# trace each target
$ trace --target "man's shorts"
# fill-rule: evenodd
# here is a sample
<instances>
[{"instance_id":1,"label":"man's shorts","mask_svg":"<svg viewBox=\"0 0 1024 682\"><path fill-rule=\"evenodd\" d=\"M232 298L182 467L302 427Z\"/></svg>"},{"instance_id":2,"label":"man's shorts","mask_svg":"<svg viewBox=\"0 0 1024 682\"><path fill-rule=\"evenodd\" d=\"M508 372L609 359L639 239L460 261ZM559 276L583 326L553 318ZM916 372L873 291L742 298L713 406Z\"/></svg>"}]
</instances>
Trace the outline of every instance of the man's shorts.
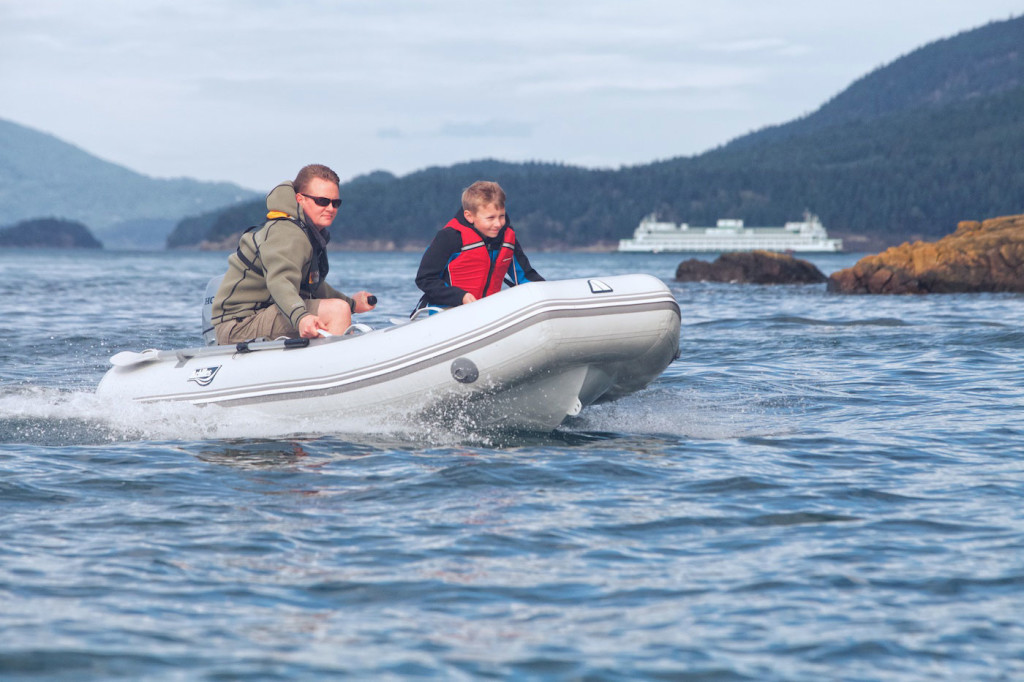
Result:
<instances>
[{"instance_id":1,"label":"man's shorts","mask_svg":"<svg viewBox=\"0 0 1024 682\"><path fill-rule=\"evenodd\" d=\"M280 311L276 305L272 305L255 314L240 320L231 320L220 324L215 327L217 345L225 345L258 339L299 338L299 332ZM320 300L316 299L304 300L307 310L317 316Z\"/></svg>"}]
</instances>

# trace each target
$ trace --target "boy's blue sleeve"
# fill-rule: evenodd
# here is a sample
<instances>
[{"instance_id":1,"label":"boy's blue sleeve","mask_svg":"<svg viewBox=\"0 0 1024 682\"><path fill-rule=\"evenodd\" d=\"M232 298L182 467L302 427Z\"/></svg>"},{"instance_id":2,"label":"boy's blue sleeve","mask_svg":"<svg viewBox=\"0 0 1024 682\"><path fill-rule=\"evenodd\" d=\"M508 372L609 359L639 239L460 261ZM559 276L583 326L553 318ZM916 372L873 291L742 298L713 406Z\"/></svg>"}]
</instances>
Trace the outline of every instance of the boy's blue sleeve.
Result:
<instances>
[{"instance_id":1,"label":"boy's blue sleeve","mask_svg":"<svg viewBox=\"0 0 1024 682\"><path fill-rule=\"evenodd\" d=\"M521 246L517 238L515 244L513 258L513 285L523 284L528 281L545 281L543 277L532 267Z\"/></svg>"}]
</instances>

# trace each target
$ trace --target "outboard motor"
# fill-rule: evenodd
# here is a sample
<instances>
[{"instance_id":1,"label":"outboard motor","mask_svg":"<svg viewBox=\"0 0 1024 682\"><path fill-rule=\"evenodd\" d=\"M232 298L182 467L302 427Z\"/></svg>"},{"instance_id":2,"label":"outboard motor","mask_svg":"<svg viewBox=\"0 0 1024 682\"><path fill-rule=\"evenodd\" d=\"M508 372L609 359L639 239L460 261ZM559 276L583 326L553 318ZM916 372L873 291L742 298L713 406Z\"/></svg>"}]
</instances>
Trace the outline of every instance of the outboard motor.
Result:
<instances>
[{"instance_id":1,"label":"outboard motor","mask_svg":"<svg viewBox=\"0 0 1024 682\"><path fill-rule=\"evenodd\" d=\"M202 315L202 336L206 345L216 345L216 338L214 328L212 321L212 308L214 297L221 283L223 276L219 275L210 279L207 285L203 296Z\"/></svg>"}]
</instances>

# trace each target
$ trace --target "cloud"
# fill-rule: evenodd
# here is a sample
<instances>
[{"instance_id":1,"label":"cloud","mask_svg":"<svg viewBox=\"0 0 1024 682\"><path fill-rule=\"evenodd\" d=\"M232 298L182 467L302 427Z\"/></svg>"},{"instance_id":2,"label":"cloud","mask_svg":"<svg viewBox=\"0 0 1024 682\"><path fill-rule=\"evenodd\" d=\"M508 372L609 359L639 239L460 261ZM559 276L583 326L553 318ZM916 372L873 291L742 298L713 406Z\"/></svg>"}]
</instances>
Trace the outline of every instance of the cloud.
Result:
<instances>
[{"instance_id":1,"label":"cloud","mask_svg":"<svg viewBox=\"0 0 1024 682\"><path fill-rule=\"evenodd\" d=\"M535 126L531 123L509 120L492 119L484 121L445 121L436 128L418 131L412 131L396 126L380 128L376 131L376 138L388 140L424 140L437 137L470 139L477 138L489 139L508 138L528 138L532 136Z\"/></svg>"},{"instance_id":2,"label":"cloud","mask_svg":"<svg viewBox=\"0 0 1024 682\"><path fill-rule=\"evenodd\" d=\"M703 44L702 49L712 53L729 53L738 54L761 53L770 53L785 56L801 56L812 52L812 48L805 44L794 43L781 38L760 37L746 39L725 41L720 43Z\"/></svg>"},{"instance_id":3,"label":"cloud","mask_svg":"<svg viewBox=\"0 0 1024 682\"><path fill-rule=\"evenodd\" d=\"M858 3L782 0L764 4L741 0L633 0L499 0L481 5L477 0L311 0L298 4L280 0L145 0L34 0L20 3L0 1L0 116L57 136L99 156L148 174L236 181L251 187L273 186L282 171L315 158L327 161L345 177L380 168L400 172L487 156L512 160L539 158L606 167L702 152L745 132L805 114L872 69L932 40L1020 13L1020 0L934 0L923 13L918 0L868 0Z\"/></svg>"},{"instance_id":4,"label":"cloud","mask_svg":"<svg viewBox=\"0 0 1024 682\"><path fill-rule=\"evenodd\" d=\"M531 124L513 121L495 120L489 120L482 122L451 122L443 124L440 128L439 135L447 137L482 138L526 138L531 136L533 128Z\"/></svg>"}]
</instances>

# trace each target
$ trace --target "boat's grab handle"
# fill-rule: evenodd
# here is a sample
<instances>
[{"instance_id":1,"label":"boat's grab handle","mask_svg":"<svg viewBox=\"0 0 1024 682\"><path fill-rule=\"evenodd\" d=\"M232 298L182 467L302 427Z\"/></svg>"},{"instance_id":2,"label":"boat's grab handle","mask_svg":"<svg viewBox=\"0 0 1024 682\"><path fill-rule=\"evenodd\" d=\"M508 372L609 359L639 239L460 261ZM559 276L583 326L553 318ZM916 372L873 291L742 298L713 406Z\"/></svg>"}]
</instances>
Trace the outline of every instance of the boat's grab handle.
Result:
<instances>
[{"instance_id":1,"label":"boat's grab handle","mask_svg":"<svg viewBox=\"0 0 1024 682\"><path fill-rule=\"evenodd\" d=\"M442 312L446 309L434 306L426 306L415 311L410 317L410 321L415 320L422 315L429 317L431 315Z\"/></svg>"},{"instance_id":2,"label":"boat's grab handle","mask_svg":"<svg viewBox=\"0 0 1024 682\"><path fill-rule=\"evenodd\" d=\"M342 335L345 336L356 333L357 332L361 334L373 331L373 328L366 324L360 323L354 323L345 330Z\"/></svg>"},{"instance_id":3,"label":"boat's grab handle","mask_svg":"<svg viewBox=\"0 0 1024 682\"><path fill-rule=\"evenodd\" d=\"M303 348L309 346L309 339L301 338L289 338L266 341L257 341L241 342L233 345L209 346L191 349L177 350L164 350L148 349L140 352L122 351L109 358L112 365L123 367L155 361L170 360L177 360L180 364L192 358L240 353L248 353L262 350Z\"/></svg>"},{"instance_id":4,"label":"boat's grab handle","mask_svg":"<svg viewBox=\"0 0 1024 682\"><path fill-rule=\"evenodd\" d=\"M251 341L247 342L240 342L235 345L236 352L241 353L245 353L263 350L281 348L288 349L308 347L310 339L306 338L287 338L275 340L260 342Z\"/></svg>"}]
</instances>

